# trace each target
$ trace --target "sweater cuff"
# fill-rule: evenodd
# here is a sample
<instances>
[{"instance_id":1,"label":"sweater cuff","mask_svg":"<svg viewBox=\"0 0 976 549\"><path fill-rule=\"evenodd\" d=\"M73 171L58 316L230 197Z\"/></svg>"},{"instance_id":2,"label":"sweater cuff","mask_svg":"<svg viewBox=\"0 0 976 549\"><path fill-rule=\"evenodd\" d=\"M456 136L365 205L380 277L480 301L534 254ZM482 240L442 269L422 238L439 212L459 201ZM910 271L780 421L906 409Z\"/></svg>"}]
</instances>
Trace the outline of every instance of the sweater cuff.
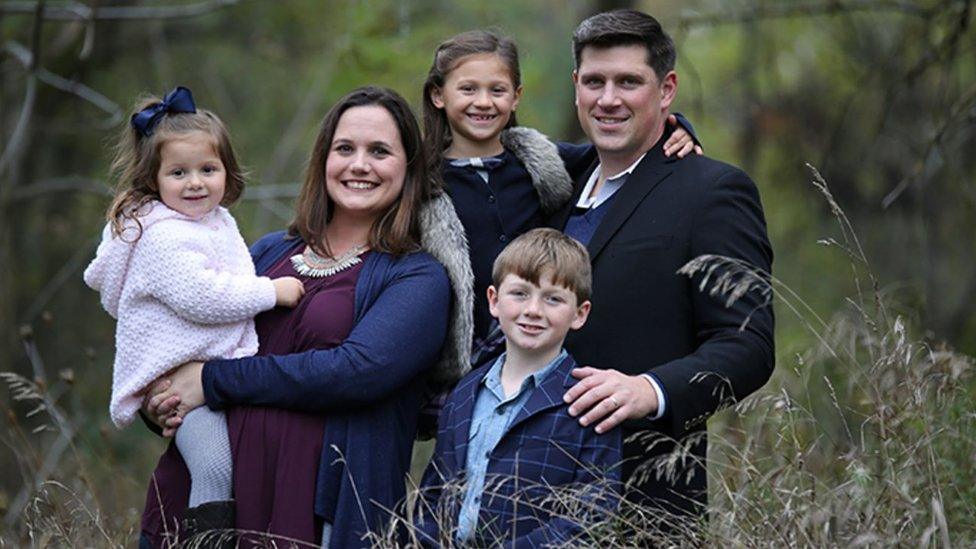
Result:
<instances>
[{"instance_id":1,"label":"sweater cuff","mask_svg":"<svg viewBox=\"0 0 976 549\"><path fill-rule=\"evenodd\" d=\"M257 298L260 305L260 311L267 311L275 308L277 302L277 298L274 285L271 278L264 276L258 276L258 294Z\"/></svg>"},{"instance_id":2,"label":"sweater cuff","mask_svg":"<svg viewBox=\"0 0 976 549\"><path fill-rule=\"evenodd\" d=\"M666 395L659 379L653 373L646 373L642 375L649 382L656 394L658 402L657 412L652 415L648 415L648 419L653 420L661 419L666 413L667 402Z\"/></svg>"},{"instance_id":3,"label":"sweater cuff","mask_svg":"<svg viewBox=\"0 0 976 549\"><path fill-rule=\"evenodd\" d=\"M220 360L212 360L204 363L201 373L201 380L206 406L212 410L220 410L227 407L227 403L220 396L215 387L215 377L216 373L215 369L219 367Z\"/></svg>"}]
</instances>

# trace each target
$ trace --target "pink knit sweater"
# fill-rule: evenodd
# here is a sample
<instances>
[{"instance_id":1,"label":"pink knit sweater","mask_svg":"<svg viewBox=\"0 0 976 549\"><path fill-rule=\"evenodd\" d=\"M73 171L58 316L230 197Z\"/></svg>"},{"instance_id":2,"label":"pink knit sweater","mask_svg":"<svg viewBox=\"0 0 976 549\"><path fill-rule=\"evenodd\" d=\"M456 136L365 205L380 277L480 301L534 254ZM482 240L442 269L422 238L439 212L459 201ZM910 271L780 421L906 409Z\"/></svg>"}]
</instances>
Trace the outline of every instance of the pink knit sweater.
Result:
<instances>
[{"instance_id":1,"label":"pink knit sweater","mask_svg":"<svg viewBox=\"0 0 976 549\"><path fill-rule=\"evenodd\" d=\"M116 320L116 350L110 411L113 422L121 428L132 421L142 402L141 392L154 380L174 367L189 361L254 355L258 345L252 316L276 306L275 290L269 277L257 277L250 256L234 219L225 208L219 207L198 219L185 216L158 202L152 202L143 209L139 219L143 227L142 236L132 244L114 235L106 225L96 256L84 273L85 282L101 294L102 305ZM133 222L123 232L127 241L137 234Z\"/></svg>"}]
</instances>

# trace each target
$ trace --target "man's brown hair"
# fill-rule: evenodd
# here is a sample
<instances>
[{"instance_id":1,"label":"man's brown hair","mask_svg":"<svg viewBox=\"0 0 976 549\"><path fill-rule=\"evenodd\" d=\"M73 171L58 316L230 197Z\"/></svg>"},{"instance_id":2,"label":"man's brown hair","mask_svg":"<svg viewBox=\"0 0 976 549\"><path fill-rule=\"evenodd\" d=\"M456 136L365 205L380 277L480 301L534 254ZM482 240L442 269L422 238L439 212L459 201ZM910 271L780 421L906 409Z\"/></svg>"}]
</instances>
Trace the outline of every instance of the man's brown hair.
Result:
<instances>
[{"instance_id":1,"label":"man's brown hair","mask_svg":"<svg viewBox=\"0 0 976 549\"><path fill-rule=\"evenodd\" d=\"M590 299L592 284L592 274L589 255L585 247L576 240L556 230L549 228L537 228L529 231L518 237L505 247L495 260L492 273L493 283L497 289L507 274L513 274L533 284L538 285L543 274L551 273L553 284L565 287L576 294L577 306Z\"/></svg>"},{"instance_id":2,"label":"man's brown hair","mask_svg":"<svg viewBox=\"0 0 976 549\"><path fill-rule=\"evenodd\" d=\"M619 9L596 14L581 22L573 34L573 50L576 68L579 68L583 49L588 46L596 48L610 48L619 46L642 45L647 51L647 64L652 68L659 79L663 79L667 73L675 68L676 50L673 41L655 18L645 13L630 9Z\"/></svg>"}]
</instances>

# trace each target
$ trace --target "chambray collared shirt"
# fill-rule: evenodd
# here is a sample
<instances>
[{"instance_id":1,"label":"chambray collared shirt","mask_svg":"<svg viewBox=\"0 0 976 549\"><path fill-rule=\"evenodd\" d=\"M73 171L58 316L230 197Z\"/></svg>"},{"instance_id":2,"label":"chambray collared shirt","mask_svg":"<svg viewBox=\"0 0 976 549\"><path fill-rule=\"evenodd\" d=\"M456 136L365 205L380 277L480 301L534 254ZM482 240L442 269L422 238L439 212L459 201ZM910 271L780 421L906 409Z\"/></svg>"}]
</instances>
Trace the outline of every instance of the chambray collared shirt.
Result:
<instances>
[{"instance_id":1,"label":"chambray collared shirt","mask_svg":"<svg viewBox=\"0 0 976 549\"><path fill-rule=\"evenodd\" d=\"M567 357L567 352L563 349L557 357L541 369L526 377L519 389L514 395L506 398L501 382L501 375L506 355L501 355L482 379L473 409L465 467L466 471L466 491L458 519L457 539L461 541L468 540L473 536L477 523L489 460L492 451L501 439L511 422L527 401L532 389L539 386L550 372L563 360Z\"/></svg>"}]
</instances>

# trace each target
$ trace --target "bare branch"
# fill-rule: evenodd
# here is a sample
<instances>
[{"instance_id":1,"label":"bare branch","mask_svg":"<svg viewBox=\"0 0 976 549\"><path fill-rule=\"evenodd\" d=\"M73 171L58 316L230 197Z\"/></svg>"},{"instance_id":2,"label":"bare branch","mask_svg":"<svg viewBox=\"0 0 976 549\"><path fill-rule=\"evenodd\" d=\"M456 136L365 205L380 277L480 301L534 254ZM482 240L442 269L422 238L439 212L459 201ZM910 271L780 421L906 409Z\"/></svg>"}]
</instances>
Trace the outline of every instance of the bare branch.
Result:
<instances>
[{"instance_id":1,"label":"bare branch","mask_svg":"<svg viewBox=\"0 0 976 549\"><path fill-rule=\"evenodd\" d=\"M286 198L294 198L298 196L300 190L301 184L297 183L276 183L272 184L263 184L259 186L249 186L242 200L266 200Z\"/></svg>"},{"instance_id":2,"label":"bare branch","mask_svg":"<svg viewBox=\"0 0 976 549\"><path fill-rule=\"evenodd\" d=\"M324 91L329 88L337 61L346 53L351 41L350 36L347 32L335 46L336 53L329 58L326 65L316 72L316 78L302 99L296 112L282 136L277 142L268 167L264 172L262 179L277 179L288 163L296 148L301 135L305 129L308 122L321 107L327 95Z\"/></svg>"},{"instance_id":3,"label":"bare branch","mask_svg":"<svg viewBox=\"0 0 976 549\"><path fill-rule=\"evenodd\" d=\"M61 193L67 191L85 192L109 196L113 194L111 187L105 182L77 176L70 176L48 179L17 187L11 191L9 197L11 201L26 201L50 193Z\"/></svg>"},{"instance_id":4,"label":"bare branch","mask_svg":"<svg viewBox=\"0 0 976 549\"><path fill-rule=\"evenodd\" d=\"M44 13L43 19L65 21L167 19L175 19L199 16L221 9L229 5L237 4L239 0L212 0L174 6L136 6L126 7L112 6L92 8L79 2L64 2L54 6L48 6ZM30 1L9 1L0 5L0 14L25 14L34 12L38 3Z\"/></svg>"},{"instance_id":5,"label":"bare branch","mask_svg":"<svg viewBox=\"0 0 976 549\"><path fill-rule=\"evenodd\" d=\"M42 0L36 3L34 10L34 23L31 34L31 42L32 60L28 67L32 73L39 66L41 57L41 33L43 25L45 9L45 1Z\"/></svg>"},{"instance_id":6,"label":"bare branch","mask_svg":"<svg viewBox=\"0 0 976 549\"><path fill-rule=\"evenodd\" d=\"M336 40L333 54L329 56L323 69L318 71L314 80L303 97L295 114L276 145L267 167L260 177L265 181L278 179L290 161L298 147L297 143L309 120L313 118L315 112L319 110L326 95L324 92L330 84L338 61L348 50L352 42L351 32L346 31ZM269 225L269 214L288 221L294 213L285 213L279 204L268 205L262 202L263 207L257 212L256 226L260 228Z\"/></svg>"},{"instance_id":7,"label":"bare branch","mask_svg":"<svg viewBox=\"0 0 976 549\"><path fill-rule=\"evenodd\" d=\"M36 100L37 80L34 76L30 76L27 82L23 101L18 119L13 131L8 141L8 145L0 157L0 175L4 174L12 163L22 147L27 129L29 125L33 110L34 104Z\"/></svg>"},{"instance_id":8,"label":"bare branch","mask_svg":"<svg viewBox=\"0 0 976 549\"><path fill-rule=\"evenodd\" d=\"M13 189L9 195L10 201L27 201L48 194L66 192L83 192L108 196L112 196L114 192L110 184L105 181L79 176L68 176L41 180ZM300 183L275 183L252 186L248 186L245 194L240 200L245 201L261 201L294 198L298 196L300 189Z\"/></svg>"},{"instance_id":9,"label":"bare branch","mask_svg":"<svg viewBox=\"0 0 976 549\"><path fill-rule=\"evenodd\" d=\"M934 63L941 61L957 48L960 40L968 30L970 22L970 11L972 7L972 0L968 0L958 4L958 13L954 15L955 23L950 31L937 45L930 47L912 68L905 74L904 81L909 84L914 81L924 73Z\"/></svg>"},{"instance_id":10,"label":"bare branch","mask_svg":"<svg viewBox=\"0 0 976 549\"><path fill-rule=\"evenodd\" d=\"M99 92L79 82L66 79L38 65L34 69L34 73L37 79L55 88L78 97L93 105L111 116L104 124L108 125L118 124L123 115L123 111L118 105ZM9 41L4 44L4 51L9 53L27 69L35 65L35 59L29 50L22 45L14 41Z\"/></svg>"},{"instance_id":11,"label":"bare branch","mask_svg":"<svg viewBox=\"0 0 976 549\"><path fill-rule=\"evenodd\" d=\"M101 235L99 234L78 248L73 255L44 287L39 291L21 319L21 324L30 324L37 318L55 295L67 282L78 279L77 273L83 269L92 256L92 250L97 247ZM36 369L40 363L39 357L36 364L32 359Z\"/></svg>"},{"instance_id":12,"label":"bare branch","mask_svg":"<svg viewBox=\"0 0 976 549\"><path fill-rule=\"evenodd\" d=\"M926 150L922 156L924 160L918 163L909 175L903 177L895 187L882 199L882 208L886 209L913 184L919 180L927 170L935 152L941 147L947 133L957 123L967 123L972 115L968 114L976 105L976 86L969 89L949 110L949 114L935 130L927 143Z\"/></svg>"},{"instance_id":13,"label":"bare branch","mask_svg":"<svg viewBox=\"0 0 976 549\"><path fill-rule=\"evenodd\" d=\"M9 139L7 147L0 155L0 176L14 165L26 143L26 137L37 96L37 78L35 69L40 57L40 37L44 11L44 2L40 1L34 4L35 19L31 34L33 51L31 55L32 62L28 64L29 73L26 82L24 98L15 128ZM4 179L0 179L1 184Z\"/></svg>"},{"instance_id":14,"label":"bare branch","mask_svg":"<svg viewBox=\"0 0 976 549\"><path fill-rule=\"evenodd\" d=\"M759 3L744 9L734 10L726 10L704 13L691 13L681 16L676 24L682 28L698 26L714 26L777 18L805 17L855 12L873 12L886 11L903 13L907 15L926 18L931 16L932 10L918 5L917 3L898 0L850 0L846 2L836 1L802 1L775 3Z\"/></svg>"},{"instance_id":15,"label":"bare branch","mask_svg":"<svg viewBox=\"0 0 976 549\"><path fill-rule=\"evenodd\" d=\"M259 205L265 210L269 212L283 221L288 222L294 217L294 210L279 203L273 200L264 200L259 202Z\"/></svg>"}]
</instances>

